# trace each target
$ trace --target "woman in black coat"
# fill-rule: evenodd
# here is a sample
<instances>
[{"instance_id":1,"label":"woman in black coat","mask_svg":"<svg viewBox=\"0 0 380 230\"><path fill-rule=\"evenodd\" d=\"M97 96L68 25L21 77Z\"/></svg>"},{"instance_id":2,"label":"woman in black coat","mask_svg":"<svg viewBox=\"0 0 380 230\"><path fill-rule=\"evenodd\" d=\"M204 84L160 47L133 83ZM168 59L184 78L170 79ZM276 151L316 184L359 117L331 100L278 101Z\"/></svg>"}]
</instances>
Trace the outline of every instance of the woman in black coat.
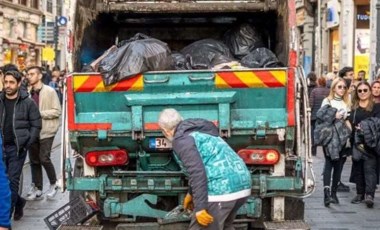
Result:
<instances>
[{"instance_id":1,"label":"woman in black coat","mask_svg":"<svg viewBox=\"0 0 380 230\"><path fill-rule=\"evenodd\" d=\"M374 195L376 187L378 175L378 169L377 154L365 147L360 160L353 160L350 181L356 184L357 195L352 199L351 203L356 204L360 203L364 200L367 205L367 207L372 208L374 203ZM369 117L380 117L380 104L375 104L373 98L370 84L362 80L357 86L354 95L354 101L349 119L353 128L351 143L354 144L354 138L357 131L360 130L359 123Z\"/></svg>"}]
</instances>

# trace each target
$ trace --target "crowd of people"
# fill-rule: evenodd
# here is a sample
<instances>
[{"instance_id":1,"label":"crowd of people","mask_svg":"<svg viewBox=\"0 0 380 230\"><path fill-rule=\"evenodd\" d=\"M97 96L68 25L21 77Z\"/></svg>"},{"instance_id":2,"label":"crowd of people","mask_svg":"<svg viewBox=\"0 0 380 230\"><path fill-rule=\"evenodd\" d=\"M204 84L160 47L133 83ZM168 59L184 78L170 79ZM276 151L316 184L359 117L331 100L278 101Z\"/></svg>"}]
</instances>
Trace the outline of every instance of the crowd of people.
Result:
<instances>
[{"instance_id":1,"label":"crowd of people","mask_svg":"<svg viewBox=\"0 0 380 230\"><path fill-rule=\"evenodd\" d=\"M53 141L60 125L62 84L59 83L60 79L60 72L58 68L53 69L53 74L39 66L32 66L24 71L19 71L15 65L10 64L0 67L0 68L0 133L1 131L0 142L2 147L0 153L0 183L1 187L0 196L0 230L9 229L11 225L11 219L18 222L23 216L23 209L27 200L31 201L42 200L44 193L48 199L54 199L58 189L55 168L51 161L50 157ZM27 155L29 156L31 168L32 182L30 190L25 197L21 197L19 193L20 178ZM49 179L50 185L47 191L43 192L42 167L44 168Z\"/></svg>"},{"instance_id":2,"label":"crowd of people","mask_svg":"<svg viewBox=\"0 0 380 230\"><path fill-rule=\"evenodd\" d=\"M379 132L380 130L374 130L375 124L380 124L380 79L375 80L371 84L366 80L364 71L359 71L356 77L354 75L354 69L351 67L344 67L337 74L329 73L324 76L318 77L313 73L308 74L309 88L309 98L311 110L312 148L312 155L317 156L317 146L322 146L322 151L324 155L325 161L323 172L324 200L324 204L327 208L330 204L339 204L337 192L349 192L351 188L341 182L341 176L347 157L352 157L352 167L349 182L356 184L356 195L352 198L351 203L356 204L364 202L368 208L373 208L375 191L379 181L380 157L380 153L377 145L380 140L373 140L373 133Z\"/></svg>"}]
</instances>

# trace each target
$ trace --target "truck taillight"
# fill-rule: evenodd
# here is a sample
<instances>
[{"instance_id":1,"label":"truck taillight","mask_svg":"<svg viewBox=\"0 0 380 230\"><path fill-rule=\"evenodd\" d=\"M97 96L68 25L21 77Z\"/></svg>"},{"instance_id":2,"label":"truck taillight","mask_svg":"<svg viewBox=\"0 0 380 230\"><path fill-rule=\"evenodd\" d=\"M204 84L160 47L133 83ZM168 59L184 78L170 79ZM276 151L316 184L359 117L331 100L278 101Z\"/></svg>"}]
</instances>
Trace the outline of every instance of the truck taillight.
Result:
<instances>
[{"instance_id":1,"label":"truck taillight","mask_svg":"<svg viewBox=\"0 0 380 230\"><path fill-rule=\"evenodd\" d=\"M259 165L273 165L277 163L280 157L280 153L276 150L270 149L241 149L238 153L238 154L243 160L246 164Z\"/></svg>"},{"instance_id":2,"label":"truck taillight","mask_svg":"<svg viewBox=\"0 0 380 230\"><path fill-rule=\"evenodd\" d=\"M120 166L124 165L129 162L128 161L128 155L126 151L124 150L103 150L99 151L92 151L87 153L85 157L86 163L90 166Z\"/></svg>"}]
</instances>

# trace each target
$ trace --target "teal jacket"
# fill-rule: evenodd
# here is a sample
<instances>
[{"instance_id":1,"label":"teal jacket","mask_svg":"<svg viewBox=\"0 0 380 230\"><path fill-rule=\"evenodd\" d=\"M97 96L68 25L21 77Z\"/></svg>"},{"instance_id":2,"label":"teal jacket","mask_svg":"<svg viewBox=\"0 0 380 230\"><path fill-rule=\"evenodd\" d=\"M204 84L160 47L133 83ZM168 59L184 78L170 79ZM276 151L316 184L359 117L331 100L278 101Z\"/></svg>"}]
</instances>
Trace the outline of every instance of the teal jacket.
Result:
<instances>
[{"instance_id":1,"label":"teal jacket","mask_svg":"<svg viewBox=\"0 0 380 230\"><path fill-rule=\"evenodd\" d=\"M244 162L235 152L219 135L218 129L213 123L203 119L188 119L183 121L177 126L173 140L173 149L181 163L181 165L189 176L189 182L190 190L192 194L196 211L207 209L208 202L220 202L236 200L250 195L251 191L251 175Z\"/></svg>"}]
</instances>

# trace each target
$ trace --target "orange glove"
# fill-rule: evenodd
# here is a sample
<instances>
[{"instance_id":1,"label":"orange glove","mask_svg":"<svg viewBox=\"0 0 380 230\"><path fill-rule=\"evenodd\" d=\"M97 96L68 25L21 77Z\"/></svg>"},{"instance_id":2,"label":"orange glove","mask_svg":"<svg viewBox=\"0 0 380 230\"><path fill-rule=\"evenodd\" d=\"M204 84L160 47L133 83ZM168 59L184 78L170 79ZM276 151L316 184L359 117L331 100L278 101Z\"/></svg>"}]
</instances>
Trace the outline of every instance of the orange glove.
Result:
<instances>
[{"instance_id":1,"label":"orange glove","mask_svg":"<svg viewBox=\"0 0 380 230\"><path fill-rule=\"evenodd\" d=\"M197 212L196 214L196 218L199 224L206 227L207 226L213 222L213 217L204 209L202 210Z\"/></svg>"},{"instance_id":2,"label":"orange glove","mask_svg":"<svg viewBox=\"0 0 380 230\"><path fill-rule=\"evenodd\" d=\"M184 199L183 206L185 210L193 210L194 206L193 208L194 205L193 204L192 196L188 193L187 193Z\"/></svg>"}]
</instances>

